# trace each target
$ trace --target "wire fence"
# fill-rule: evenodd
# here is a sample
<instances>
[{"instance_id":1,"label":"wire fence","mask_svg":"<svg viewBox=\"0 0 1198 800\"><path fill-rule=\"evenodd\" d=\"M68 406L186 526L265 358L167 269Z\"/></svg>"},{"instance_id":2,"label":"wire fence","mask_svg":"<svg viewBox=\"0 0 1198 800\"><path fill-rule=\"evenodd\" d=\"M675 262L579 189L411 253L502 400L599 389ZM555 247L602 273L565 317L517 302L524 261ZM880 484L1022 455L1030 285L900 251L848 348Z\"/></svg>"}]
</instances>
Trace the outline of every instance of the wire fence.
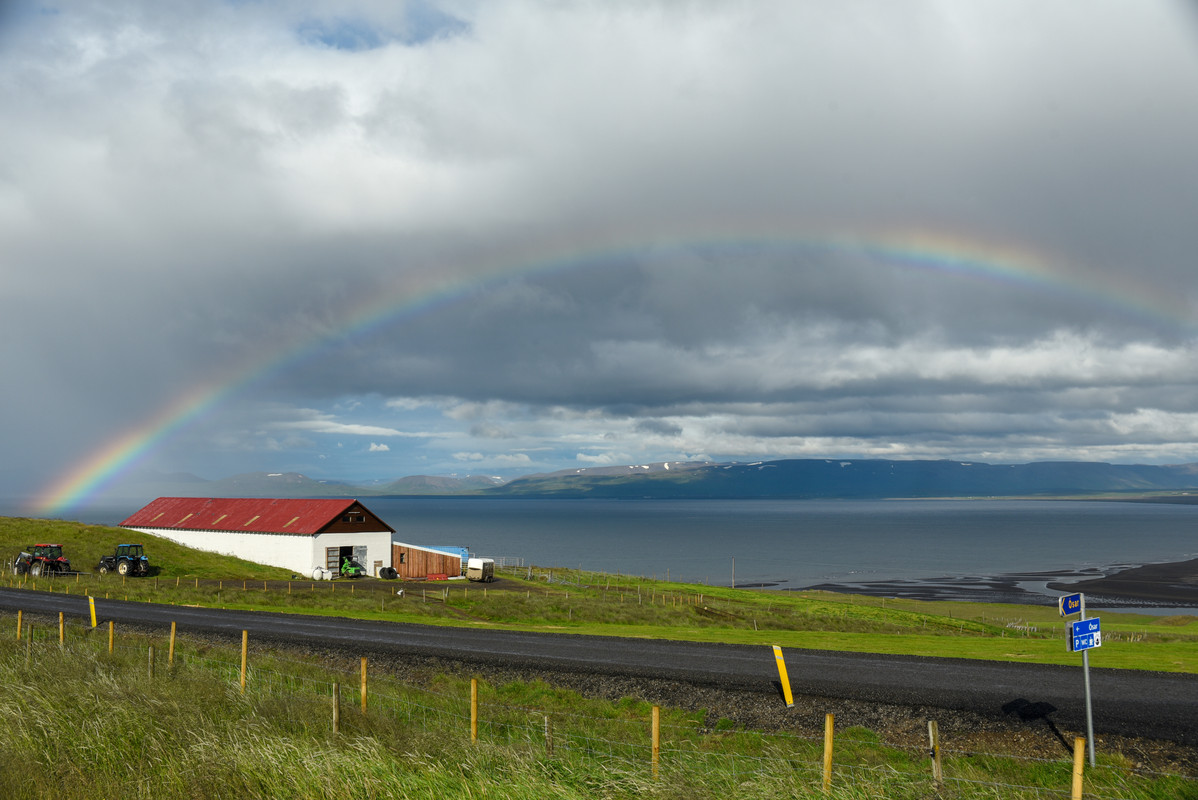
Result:
<instances>
[{"instance_id":1,"label":"wire fence","mask_svg":"<svg viewBox=\"0 0 1198 800\"><path fill-rule=\"evenodd\" d=\"M1083 797L1080 759L1046 759L941 746L927 747L884 740L866 729L850 728L834 737L832 715L823 739L790 732L748 730L718 721L712 725L705 715L679 711L659 720L659 708L632 699L599 706L589 703L585 714L570 706L570 694L549 692L539 703L518 702L520 689L471 681L468 694L463 680L447 679L434 685L417 685L370 668L364 656L359 671L250 646L244 634L241 648L172 634L169 638L116 631L111 621L96 628L59 616L58 624L33 624L18 613L15 638L29 660L44 648L57 646L82 657L121 660L127 670L165 671L176 680L186 680L189 673L202 673L249 693L329 702L333 727L370 715L382 715L437 736L468 738L482 746L513 748L547 760L599 763L604 771L642 774L649 770L657 781L695 773L734 789L747 781L789 781L821 786L862 784L879 788L882 797L893 782L941 797L997 797L1040 798ZM1142 768L1114 756L1086 772L1084 797L1106 800L1135 800L1159 797L1198 798L1198 777Z\"/></svg>"}]
</instances>

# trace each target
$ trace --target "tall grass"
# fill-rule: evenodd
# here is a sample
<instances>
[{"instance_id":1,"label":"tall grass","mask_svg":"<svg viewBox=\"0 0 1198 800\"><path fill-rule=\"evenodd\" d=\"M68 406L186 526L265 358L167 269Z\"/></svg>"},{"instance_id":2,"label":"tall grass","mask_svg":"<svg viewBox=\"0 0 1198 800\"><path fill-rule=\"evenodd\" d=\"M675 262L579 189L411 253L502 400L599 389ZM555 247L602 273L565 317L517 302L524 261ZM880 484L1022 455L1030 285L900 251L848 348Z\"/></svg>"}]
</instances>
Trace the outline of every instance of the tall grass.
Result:
<instances>
[{"instance_id":1,"label":"tall grass","mask_svg":"<svg viewBox=\"0 0 1198 800\"><path fill-rule=\"evenodd\" d=\"M920 749L887 743L872 731L853 727L838 733L832 794L821 790L821 741L790 734L745 730L700 711L662 710L662 758L655 778L649 764L649 705L641 700L598 701L540 682L480 683L479 741L469 739L469 676L434 674L417 686L373 675L367 714L358 710L356 673L298 656L255 651L245 694L238 687L239 651L180 638L173 668L167 669L163 640L122 635L114 654L107 653L107 638L72 625L64 645L44 633L33 643L0 636L0 684L7 688L0 719L0 798L378 798L411 797L466 798L846 798L1039 798L1068 796L1070 761L1032 761L946 749L944 787L932 786L928 755ZM1098 770L1088 774L1086 798L1198 798L1198 782L1185 777L1139 773L1117 755L1103 755ZM341 729L335 734L330 723L333 683L341 685ZM150 679L147 646L155 644L159 660Z\"/></svg>"}]
</instances>

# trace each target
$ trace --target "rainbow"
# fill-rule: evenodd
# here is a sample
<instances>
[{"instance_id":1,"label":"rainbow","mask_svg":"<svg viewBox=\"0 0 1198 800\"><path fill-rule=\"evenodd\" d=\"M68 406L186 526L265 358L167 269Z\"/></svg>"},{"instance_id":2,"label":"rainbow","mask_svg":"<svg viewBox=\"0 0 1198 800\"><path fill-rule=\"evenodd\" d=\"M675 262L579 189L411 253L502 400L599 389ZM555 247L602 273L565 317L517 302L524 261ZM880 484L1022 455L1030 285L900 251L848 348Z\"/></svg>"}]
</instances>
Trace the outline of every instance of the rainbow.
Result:
<instances>
[{"instance_id":1,"label":"rainbow","mask_svg":"<svg viewBox=\"0 0 1198 800\"><path fill-rule=\"evenodd\" d=\"M752 247L804 253L849 253L903 268L1002 283L1077 298L1149 324L1178 323L1177 315L1161 311L1162 300L1137 300L1132 293L1097 288L1073 277L1065 264L1028 250L919 231L890 233L874 236L842 235L813 238L744 234L561 252L549 257L519 259L450 278L407 276L392 291L346 314L343 324L331 332L316 333L205 384L194 386L135 428L119 434L52 482L30 503L33 515L58 516L92 499L172 435L249 386L302 361L331 344L362 336L407 316L413 316L513 276L562 272L600 265L610 257L676 249L730 249Z\"/></svg>"}]
</instances>

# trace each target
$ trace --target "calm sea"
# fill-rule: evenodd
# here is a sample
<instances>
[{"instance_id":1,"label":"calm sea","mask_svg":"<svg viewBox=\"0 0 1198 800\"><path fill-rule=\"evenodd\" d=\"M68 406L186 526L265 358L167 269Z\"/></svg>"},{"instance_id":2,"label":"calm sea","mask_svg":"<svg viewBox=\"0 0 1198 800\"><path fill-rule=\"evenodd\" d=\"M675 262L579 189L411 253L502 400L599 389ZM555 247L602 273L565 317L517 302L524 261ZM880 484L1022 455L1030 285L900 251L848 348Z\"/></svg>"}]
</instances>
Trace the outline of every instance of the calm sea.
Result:
<instances>
[{"instance_id":1,"label":"calm sea","mask_svg":"<svg viewBox=\"0 0 1198 800\"><path fill-rule=\"evenodd\" d=\"M798 588L815 584L970 577L1045 572L1065 575L1080 570L1198 558L1198 505L1073 501L982 500L803 501L785 500L581 500L366 498L362 502L397 530L399 539L415 544L464 546L476 555L522 559L525 565L554 566L727 585L771 584L781 588ZM137 508L90 509L82 514L84 521L112 524Z\"/></svg>"}]
</instances>

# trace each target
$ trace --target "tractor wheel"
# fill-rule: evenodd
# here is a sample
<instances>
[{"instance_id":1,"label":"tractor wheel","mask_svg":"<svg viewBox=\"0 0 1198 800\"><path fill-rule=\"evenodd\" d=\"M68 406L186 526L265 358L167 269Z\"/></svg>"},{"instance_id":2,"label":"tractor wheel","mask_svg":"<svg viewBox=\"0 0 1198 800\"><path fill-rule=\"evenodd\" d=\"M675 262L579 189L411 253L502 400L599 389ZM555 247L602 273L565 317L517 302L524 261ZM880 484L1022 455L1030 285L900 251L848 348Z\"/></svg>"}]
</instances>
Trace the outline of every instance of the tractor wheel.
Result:
<instances>
[{"instance_id":1,"label":"tractor wheel","mask_svg":"<svg viewBox=\"0 0 1198 800\"><path fill-rule=\"evenodd\" d=\"M98 567L97 572L101 575L105 575L109 572L109 568L107 564L102 563Z\"/></svg>"},{"instance_id":2,"label":"tractor wheel","mask_svg":"<svg viewBox=\"0 0 1198 800\"><path fill-rule=\"evenodd\" d=\"M129 561L120 561L117 566L117 570L120 575L124 576L128 574L130 569Z\"/></svg>"},{"instance_id":3,"label":"tractor wheel","mask_svg":"<svg viewBox=\"0 0 1198 800\"><path fill-rule=\"evenodd\" d=\"M36 578L41 576L43 572L43 563L39 561L35 561L30 567L29 571L31 576Z\"/></svg>"}]
</instances>

